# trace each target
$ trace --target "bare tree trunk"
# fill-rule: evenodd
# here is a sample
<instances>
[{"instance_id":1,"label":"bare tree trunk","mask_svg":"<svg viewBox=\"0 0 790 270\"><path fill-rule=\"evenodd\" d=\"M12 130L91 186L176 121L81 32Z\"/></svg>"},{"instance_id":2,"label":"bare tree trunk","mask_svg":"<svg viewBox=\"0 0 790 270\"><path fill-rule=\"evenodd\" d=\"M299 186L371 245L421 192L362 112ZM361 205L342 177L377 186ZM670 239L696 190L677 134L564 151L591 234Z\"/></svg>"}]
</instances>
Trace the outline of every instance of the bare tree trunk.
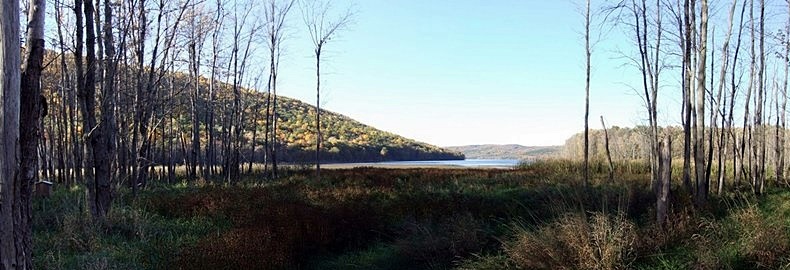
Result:
<instances>
[{"instance_id":1,"label":"bare tree trunk","mask_svg":"<svg viewBox=\"0 0 790 270\"><path fill-rule=\"evenodd\" d=\"M591 54L590 43L590 0L586 0L585 19L585 55L586 59L585 80L585 118L584 122L585 127L584 134L584 181L583 183L585 187L588 186L590 176L589 175L589 103L590 81ZM602 125L603 123L603 117L601 117ZM610 181L611 179L611 172L610 174Z\"/></svg>"},{"instance_id":2,"label":"bare tree trunk","mask_svg":"<svg viewBox=\"0 0 790 270\"><path fill-rule=\"evenodd\" d=\"M324 45L336 35L338 30L346 27L350 21L353 13L349 10L334 20L327 18L331 3L328 1L315 1L309 2L310 4L303 6L302 10L303 18L313 43L316 69L316 104L315 108L316 112L315 124L316 132L316 147L315 154L316 178L320 180L320 165L321 161L320 157L322 140L321 121L320 95L321 75L320 69L322 58L322 52ZM589 0L588 2L588 11L589 9Z\"/></svg>"},{"instance_id":3,"label":"bare tree trunk","mask_svg":"<svg viewBox=\"0 0 790 270\"><path fill-rule=\"evenodd\" d=\"M320 69L321 49L320 45L316 50L316 114L316 146L315 155L316 175L316 179L320 179L320 166L321 162L320 157L322 136L321 129L321 125L320 118L321 114L320 103Z\"/></svg>"},{"instance_id":4,"label":"bare tree trunk","mask_svg":"<svg viewBox=\"0 0 790 270\"><path fill-rule=\"evenodd\" d=\"M205 174L207 178L210 178L218 172L215 171L216 159L216 145L214 128L215 126L215 103L216 81L218 60L220 52L220 39L222 27L221 23L224 21L224 14L222 11L222 0L216 0L216 11L215 23L212 35L212 52L211 69L209 79L208 108L208 112L206 116L207 143L206 150L206 159L207 167Z\"/></svg>"},{"instance_id":5,"label":"bare tree trunk","mask_svg":"<svg viewBox=\"0 0 790 270\"><path fill-rule=\"evenodd\" d=\"M269 0L265 5L265 12L266 23L268 26L266 35L270 54L270 71L269 84L268 88L271 94L271 115L272 119L271 138L271 157L272 166L271 177L276 178L278 174L277 161L277 153L279 144L277 134L278 130L277 99L277 77L281 51L281 47L284 40L284 25L288 14L292 7L296 2L296 0L289 0L280 5L277 0Z\"/></svg>"},{"instance_id":6,"label":"bare tree trunk","mask_svg":"<svg viewBox=\"0 0 790 270\"><path fill-rule=\"evenodd\" d=\"M116 69L115 50L112 29L112 5L110 0L105 0L104 5L104 23L103 28L104 34L103 43L104 41L105 68L103 92L101 123L101 137L98 144L101 144L98 160L102 161L97 169L101 174L97 173L97 200L99 204L99 209L105 213L109 210L112 199L112 190L111 179L113 179L112 171L112 167L115 150L115 137L116 127L115 116L113 111L115 107L114 99L115 95L115 85L114 87Z\"/></svg>"},{"instance_id":7,"label":"bare tree trunk","mask_svg":"<svg viewBox=\"0 0 790 270\"><path fill-rule=\"evenodd\" d=\"M2 99L0 106L0 112L2 112L2 121L0 121L0 140L4 146L0 151L0 269L17 269L17 266L25 266L28 259L23 256L20 260L19 253L24 254L25 248L17 241L19 228L21 220L20 211L21 197L20 199L21 185L20 180L17 176L19 154L18 149L20 110L20 66L19 33L20 28L19 17L19 1L6 1L0 7L0 14L2 18L0 26L0 59L3 69L0 73L0 95Z\"/></svg>"},{"instance_id":8,"label":"bare tree trunk","mask_svg":"<svg viewBox=\"0 0 790 270\"><path fill-rule=\"evenodd\" d=\"M759 25L760 29L759 44L759 60L760 65L758 71L757 92L758 90L757 103L755 109L755 125L758 130L758 139L756 152L758 153L758 160L755 164L756 186L756 193L761 195L764 191L765 175L766 138L766 129L763 123L763 113L765 89L764 83L765 61L765 51L764 40L765 36L764 27L764 15L765 5L764 0L760 0L760 20Z\"/></svg>"},{"instance_id":9,"label":"bare tree trunk","mask_svg":"<svg viewBox=\"0 0 790 270\"><path fill-rule=\"evenodd\" d=\"M691 181L691 149L692 145L691 130L691 115L692 107L691 103L692 83L692 76L693 66L691 62L692 38L691 10L690 0L684 0L684 24L685 28L683 42L683 125L684 140L683 167L683 182L685 189L693 193Z\"/></svg>"},{"instance_id":10,"label":"bare tree trunk","mask_svg":"<svg viewBox=\"0 0 790 270\"><path fill-rule=\"evenodd\" d=\"M668 204L669 195L671 188L671 164L672 160L671 149L671 135L666 135L663 141L659 146L661 153L659 157L659 173L660 191L657 195L657 204L656 206L657 222L662 229L667 220Z\"/></svg>"},{"instance_id":11,"label":"bare tree trunk","mask_svg":"<svg viewBox=\"0 0 790 270\"><path fill-rule=\"evenodd\" d=\"M779 153L777 159L778 161L776 171L777 179L777 183L784 183L786 187L790 185L784 177L785 167L785 160L786 128L786 119L787 109L786 111L787 103L788 79L790 76L790 5L788 5L788 15L785 28L784 53L783 57L784 75L784 79L782 91L782 102L781 109L778 110L780 116L777 120L777 130L781 130L781 134L778 135L778 144L776 147Z\"/></svg>"},{"instance_id":12,"label":"bare tree trunk","mask_svg":"<svg viewBox=\"0 0 790 270\"><path fill-rule=\"evenodd\" d=\"M605 148L609 166L609 181L612 182L614 181L614 168L613 164L610 150L609 145L609 137L607 128L604 121L604 117L602 115L600 118L601 122L604 132L605 144Z\"/></svg>"},{"instance_id":13,"label":"bare tree trunk","mask_svg":"<svg viewBox=\"0 0 790 270\"><path fill-rule=\"evenodd\" d=\"M700 35L697 54L698 61L697 74L696 101L695 110L696 108L695 123L695 144L694 148L695 154L696 183L697 187L697 196L696 201L698 206L702 206L706 203L709 187L709 179L706 178L706 164L704 147L705 143L705 98L706 86L705 86L707 47L708 9L708 4L707 0L701 0L701 8L699 34Z\"/></svg>"},{"instance_id":14,"label":"bare tree trunk","mask_svg":"<svg viewBox=\"0 0 790 270\"><path fill-rule=\"evenodd\" d=\"M726 108L726 97L724 97L724 106L720 106L726 83L726 78L729 62L729 45L733 27L734 15L738 0L733 0L733 1L728 14L728 28L722 48L722 55L721 53L722 64L719 76L719 82L717 98L716 113L711 123L716 123L715 117L718 117L719 108ZM722 194L723 190L725 175L725 169L724 154L727 143L724 130L726 123L724 112L721 112L722 122L721 130L719 131L718 158L719 171L717 185L717 194ZM733 99L732 103L734 103L734 95Z\"/></svg>"},{"instance_id":15,"label":"bare tree trunk","mask_svg":"<svg viewBox=\"0 0 790 270\"><path fill-rule=\"evenodd\" d=\"M93 217L98 220L103 220L109 210L109 206L111 201L110 186L111 170L110 166L111 161L108 154L109 146L110 141L106 141L107 134L103 134L106 130L115 128L109 123L101 123L101 126L97 126L95 114L95 96L96 82L95 78L96 70L96 54L95 52L96 34L93 23L88 23L93 21L94 7L91 0L85 0L84 5L86 40L86 59L85 88L83 98L84 107L83 109L87 124L86 127L87 137L90 141L94 164L93 171L94 169L93 178L88 178L88 194L90 199L89 204ZM103 102L108 102L113 98L110 96L103 97ZM102 117L112 117L104 114L112 114L110 110L102 113ZM112 106L111 101L108 105Z\"/></svg>"},{"instance_id":16,"label":"bare tree trunk","mask_svg":"<svg viewBox=\"0 0 790 270\"><path fill-rule=\"evenodd\" d=\"M19 197L14 215L18 218L14 234L17 247L17 261L19 269L32 269L32 237L31 233L32 219L31 213L32 201L32 185L38 181L39 170L38 161L38 148L41 135L41 122L43 117L42 104L45 100L41 93L41 75L43 67L44 45L45 0L34 0L29 4L26 46L26 56L22 65L19 123L19 130L26 131L19 134L20 156L19 175L17 176ZM12 144L4 144L8 146Z\"/></svg>"},{"instance_id":17,"label":"bare tree trunk","mask_svg":"<svg viewBox=\"0 0 790 270\"><path fill-rule=\"evenodd\" d=\"M743 155L739 155L738 139L737 136L733 130L734 122L734 107L736 99L737 89L736 71L738 67L737 64L741 46L743 27L743 21L746 8L745 2L743 3L740 15L738 35L735 51L733 58L733 62L730 79L731 93L730 91L731 100L729 109L728 126L728 132L732 140L733 173L733 181L735 181L734 186L737 187L740 183ZM745 105L748 109L748 100ZM745 134L745 129L743 131Z\"/></svg>"}]
</instances>

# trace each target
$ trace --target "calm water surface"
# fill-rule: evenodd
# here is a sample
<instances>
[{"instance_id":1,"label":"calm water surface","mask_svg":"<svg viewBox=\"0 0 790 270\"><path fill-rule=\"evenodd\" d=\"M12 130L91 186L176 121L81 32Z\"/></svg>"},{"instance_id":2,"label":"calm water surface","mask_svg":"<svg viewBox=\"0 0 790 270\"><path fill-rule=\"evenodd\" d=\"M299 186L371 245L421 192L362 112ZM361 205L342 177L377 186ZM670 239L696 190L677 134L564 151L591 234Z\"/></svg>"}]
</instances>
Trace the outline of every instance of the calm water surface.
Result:
<instances>
[{"instance_id":1,"label":"calm water surface","mask_svg":"<svg viewBox=\"0 0 790 270\"><path fill-rule=\"evenodd\" d=\"M387 167L441 167L445 166L456 167L483 168L512 168L518 165L520 162L519 160L505 159L467 159L465 160L439 160L417 161L393 161L385 162L363 163L359 163L343 164L347 166L358 167L371 166L376 167L380 166Z\"/></svg>"}]
</instances>

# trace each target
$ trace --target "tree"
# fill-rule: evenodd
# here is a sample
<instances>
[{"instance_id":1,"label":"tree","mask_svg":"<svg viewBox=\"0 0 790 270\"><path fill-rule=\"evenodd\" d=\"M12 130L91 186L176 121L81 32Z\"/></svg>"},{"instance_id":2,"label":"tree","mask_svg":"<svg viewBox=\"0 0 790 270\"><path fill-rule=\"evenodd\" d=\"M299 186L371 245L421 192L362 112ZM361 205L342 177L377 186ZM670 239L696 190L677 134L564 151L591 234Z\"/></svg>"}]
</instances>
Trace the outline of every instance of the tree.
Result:
<instances>
[{"instance_id":1,"label":"tree","mask_svg":"<svg viewBox=\"0 0 790 270\"><path fill-rule=\"evenodd\" d=\"M656 206L657 222L659 226L663 227L667 220L668 204L669 195L671 188L671 164L672 160L671 147L671 135L666 135L663 141L659 145L660 150L659 161L659 192L657 195L657 204Z\"/></svg>"},{"instance_id":2,"label":"tree","mask_svg":"<svg viewBox=\"0 0 790 270\"><path fill-rule=\"evenodd\" d=\"M284 29L287 15L297 0L287 0L281 4L279 0L269 0L264 5L264 10L265 22L267 26L266 31L266 40L270 55L269 68L269 74L267 90L267 99L272 99L266 101L267 105L266 107L267 127L271 124L271 145L268 146L268 155L271 159L272 165L271 178L277 178L277 150L278 146L277 127L278 120L277 111L277 90L276 86L279 67L280 57L282 53L282 44L285 38ZM266 140L268 141L269 136L267 131Z\"/></svg>"},{"instance_id":3,"label":"tree","mask_svg":"<svg viewBox=\"0 0 790 270\"><path fill-rule=\"evenodd\" d=\"M699 40L697 46L697 59L696 78L697 78L695 107L696 113L692 116L694 117L693 130L694 144L693 148L694 152L694 160L696 176L695 178L696 188L696 201L698 205L703 205L707 199L707 195L709 186L709 180L706 174L706 164L704 147L705 145L705 104L706 84L705 86L707 47L708 13L708 4L707 0L701 0L701 8L699 34Z\"/></svg>"},{"instance_id":4,"label":"tree","mask_svg":"<svg viewBox=\"0 0 790 270\"><path fill-rule=\"evenodd\" d=\"M764 76L766 67L765 62L765 24L764 20L765 14L765 5L764 0L760 0L759 37L759 67L757 71L757 89L756 87L757 97L755 107L754 124L757 130L756 145L753 144L755 160L753 171L753 186L755 194L762 194L764 191L765 173L766 133L766 128L763 124L763 112L765 95Z\"/></svg>"},{"instance_id":5,"label":"tree","mask_svg":"<svg viewBox=\"0 0 790 270\"><path fill-rule=\"evenodd\" d=\"M680 29L683 34L681 40L681 46L683 51L682 70L683 113L684 148L683 159L683 183L685 188L693 194L691 182L691 175L690 171L691 165L691 113L692 107L691 103L692 81L692 76L693 68L691 60L692 40L692 12L694 7L690 0L685 0L683 6L683 16L680 25Z\"/></svg>"},{"instance_id":6,"label":"tree","mask_svg":"<svg viewBox=\"0 0 790 270\"><path fill-rule=\"evenodd\" d=\"M26 131L19 134L20 154L19 176L20 199L19 228L21 239L22 247L22 254L32 254L31 222L32 186L38 179L39 170L38 161L38 152L41 123L43 117L41 89L41 75L43 68L44 46L45 0L34 0L29 3L25 58L22 68L21 81L19 130ZM32 268L32 262L29 256L24 256L24 264L21 268Z\"/></svg>"},{"instance_id":7,"label":"tree","mask_svg":"<svg viewBox=\"0 0 790 270\"><path fill-rule=\"evenodd\" d=\"M724 96L724 105L721 104L723 94L726 83L726 78L729 62L729 44L732 33L735 9L737 5L737 0L733 0L728 15L728 29L725 36L725 40L722 46L722 54L721 52L722 65L720 69L720 73L716 106L715 111L712 107L713 117L711 122L715 130L716 118L720 115L722 118L722 129L725 128L726 123L725 114L721 109L726 109L726 104L727 100ZM718 144L718 167L719 169L717 187L717 194L721 194L723 190L725 176L724 169L725 164L723 154L727 145L726 140L726 134L723 130L719 130L720 134ZM713 145L711 141L711 146Z\"/></svg>"},{"instance_id":8,"label":"tree","mask_svg":"<svg viewBox=\"0 0 790 270\"><path fill-rule=\"evenodd\" d=\"M654 22L648 24L648 18L650 13L646 0L639 1L631 0L629 10L634 20L630 27L633 27L634 35L639 55L638 59L631 58L637 68L641 74L643 95L643 100L648 112L650 152L649 152L651 176L651 183L654 194L658 194L659 190L658 173L658 158L659 154L658 143L658 124L657 117L658 113L657 104L658 92L662 68L661 59L661 49L662 35L664 30L662 24L661 1L656 1ZM655 34L655 37L651 39L649 34ZM652 31L648 28L654 27Z\"/></svg>"},{"instance_id":9,"label":"tree","mask_svg":"<svg viewBox=\"0 0 790 270\"><path fill-rule=\"evenodd\" d=\"M85 0L84 4L85 28L86 66L83 89L79 89L82 108L84 125L83 129L84 135L89 141L89 152L92 156L92 164L86 168L93 168L93 173L89 175L87 181L89 200L89 206L92 216L98 220L103 220L109 210L111 202L111 156L107 154L110 147L106 140L107 136L106 132L114 127L109 123L102 122L100 127L96 120L96 74L97 70L96 61L96 34L94 20L94 7L92 0ZM104 113L111 113L106 111L102 113L102 117L107 117ZM107 101L109 97L105 96L102 101Z\"/></svg>"},{"instance_id":10,"label":"tree","mask_svg":"<svg viewBox=\"0 0 790 270\"><path fill-rule=\"evenodd\" d=\"M777 111L780 115L776 120L776 137L777 145L775 146L776 164L776 174L777 182L782 182L786 185L789 185L784 177L785 165L785 149L784 149L786 138L786 123L788 80L790 76L790 1L788 4L788 11L784 34L784 40L782 40L784 48L783 60L782 64L784 68L784 77L783 86L781 90L781 109L779 106L779 102L777 98Z\"/></svg>"},{"instance_id":11,"label":"tree","mask_svg":"<svg viewBox=\"0 0 790 270\"><path fill-rule=\"evenodd\" d=\"M585 49L586 65L585 88L585 116L584 123L585 127L584 134L584 185L587 186L589 181L589 103L590 81L591 54L590 43L590 0L586 0L586 8L584 13L585 19Z\"/></svg>"},{"instance_id":12,"label":"tree","mask_svg":"<svg viewBox=\"0 0 790 270\"><path fill-rule=\"evenodd\" d=\"M315 107L316 113L315 123L316 137L315 163L316 167L316 177L320 179L320 157L322 137L321 130L320 91L321 77L321 64L323 48L336 34L340 30L347 26L350 22L352 18L352 13L350 9L333 20L328 19L328 14L331 5L331 1L312 0L302 6L303 18L308 30L312 43L315 57L316 77L316 103Z\"/></svg>"},{"instance_id":13,"label":"tree","mask_svg":"<svg viewBox=\"0 0 790 270\"><path fill-rule=\"evenodd\" d=\"M189 74L193 89L190 96L190 110L192 125L192 142L188 169L187 170L188 178L194 180L197 175L199 165L204 166L201 161L200 156L201 149L200 144L200 122L198 108L200 105L198 104L201 93L200 74L201 60L202 52L205 41L209 18L200 12L203 11L197 9L197 5L192 5L190 11L188 19L189 25L187 29L187 43L189 70ZM207 176L204 172L204 177Z\"/></svg>"},{"instance_id":14,"label":"tree","mask_svg":"<svg viewBox=\"0 0 790 270\"><path fill-rule=\"evenodd\" d=\"M0 72L0 96L3 100L0 104L0 112L2 112L2 121L0 121L0 140L3 146L0 150L0 269L17 269L17 266L26 266L26 257L31 255L24 252L24 247L17 240L19 236L21 218L19 214L21 203L20 193L21 189L19 178L16 177L18 165L18 147L20 112L20 64L19 35L20 26L19 19L19 1L6 1L0 7L0 14L3 18L0 22L0 61L2 65L2 72Z\"/></svg>"},{"instance_id":15,"label":"tree","mask_svg":"<svg viewBox=\"0 0 790 270\"><path fill-rule=\"evenodd\" d=\"M609 144L610 146L609 138L609 134L603 116L600 116L600 118L603 130L604 131L605 147L606 154L609 166L609 177L608 177L610 182L614 180L614 167L612 159Z\"/></svg>"}]
</instances>

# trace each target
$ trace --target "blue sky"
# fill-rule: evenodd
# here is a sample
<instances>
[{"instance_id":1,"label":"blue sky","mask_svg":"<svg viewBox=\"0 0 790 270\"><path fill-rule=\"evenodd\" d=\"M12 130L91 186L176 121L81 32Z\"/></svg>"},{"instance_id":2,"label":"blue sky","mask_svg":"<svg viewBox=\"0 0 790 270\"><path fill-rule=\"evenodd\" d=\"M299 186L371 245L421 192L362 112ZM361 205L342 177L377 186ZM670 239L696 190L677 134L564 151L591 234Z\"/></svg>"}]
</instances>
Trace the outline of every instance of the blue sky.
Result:
<instances>
[{"instance_id":1,"label":"blue sky","mask_svg":"<svg viewBox=\"0 0 790 270\"><path fill-rule=\"evenodd\" d=\"M324 108L347 115L364 123L411 138L442 146L493 143L499 144L512 143L528 145L556 145L583 128L584 80L584 63L581 14L573 1L410 1L364 0L355 3L356 15L354 24L326 47L328 54L324 78ZM640 100L629 87L621 84L632 68L620 67L622 61L612 58L612 53L599 49L594 57L594 76L591 98L591 127L600 127L598 115L604 115L609 125L631 126L642 122ZM313 65L308 41L303 38L301 21L294 18L286 56L281 65L281 94L314 103Z\"/></svg>"}]
</instances>

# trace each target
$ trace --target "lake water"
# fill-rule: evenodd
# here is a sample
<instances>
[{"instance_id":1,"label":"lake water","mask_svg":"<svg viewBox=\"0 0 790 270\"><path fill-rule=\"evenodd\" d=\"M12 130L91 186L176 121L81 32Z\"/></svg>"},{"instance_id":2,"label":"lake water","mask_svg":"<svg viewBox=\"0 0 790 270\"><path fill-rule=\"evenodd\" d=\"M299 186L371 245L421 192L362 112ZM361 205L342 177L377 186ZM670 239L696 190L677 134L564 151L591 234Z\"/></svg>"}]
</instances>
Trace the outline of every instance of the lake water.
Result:
<instances>
[{"instance_id":1,"label":"lake water","mask_svg":"<svg viewBox=\"0 0 790 270\"><path fill-rule=\"evenodd\" d=\"M331 164L334 165L339 165L343 167L455 167L478 168L512 168L518 165L521 162L518 160L504 159L467 159L465 160L439 160L417 161L392 161L384 162L362 163Z\"/></svg>"}]
</instances>

